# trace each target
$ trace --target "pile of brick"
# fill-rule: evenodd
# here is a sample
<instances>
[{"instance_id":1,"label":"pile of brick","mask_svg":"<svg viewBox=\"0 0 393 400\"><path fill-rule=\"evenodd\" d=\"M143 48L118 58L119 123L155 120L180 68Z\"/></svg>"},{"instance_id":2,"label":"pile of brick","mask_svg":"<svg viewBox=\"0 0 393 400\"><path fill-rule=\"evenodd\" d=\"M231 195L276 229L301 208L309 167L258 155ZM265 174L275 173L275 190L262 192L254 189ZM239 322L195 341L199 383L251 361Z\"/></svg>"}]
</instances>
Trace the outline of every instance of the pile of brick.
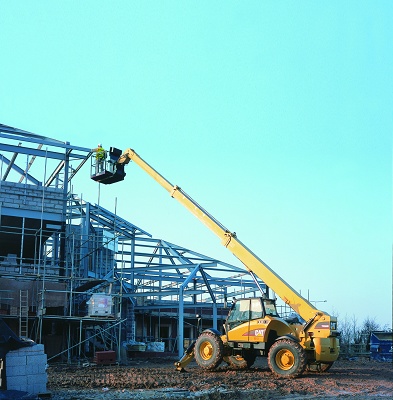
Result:
<instances>
[{"instance_id":1,"label":"pile of brick","mask_svg":"<svg viewBox=\"0 0 393 400\"><path fill-rule=\"evenodd\" d=\"M95 353L94 362L98 365L111 365L116 363L116 355L115 351L98 351Z\"/></svg>"},{"instance_id":2,"label":"pile of brick","mask_svg":"<svg viewBox=\"0 0 393 400\"><path fill-rule=\"evenodd\" d=\"M47 357L44 351L44 345L40 344L36 344L28 347L23 347L17 350L9 351L6 355L5 365L6 373L6 384L7 390L13 390L24 391L33 394L46 393L47 376L46 369L47 361Z\"/></svg>"}]
</instances>

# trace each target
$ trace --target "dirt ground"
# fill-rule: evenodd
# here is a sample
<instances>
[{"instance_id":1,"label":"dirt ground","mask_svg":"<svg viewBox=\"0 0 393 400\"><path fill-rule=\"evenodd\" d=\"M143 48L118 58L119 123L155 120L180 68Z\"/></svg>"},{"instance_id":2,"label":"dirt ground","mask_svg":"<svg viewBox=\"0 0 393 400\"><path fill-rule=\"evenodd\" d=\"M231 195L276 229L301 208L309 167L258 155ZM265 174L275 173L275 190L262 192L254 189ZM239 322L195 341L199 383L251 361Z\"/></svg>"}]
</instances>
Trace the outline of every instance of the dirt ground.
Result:
<instances>
[{"instance_id":1,"label":"dirt ground","mask_svg":"<svg viewBox=\"0 0 393 400\"><path fill-rule=\"evenodd\" d=\"M186 399L220 400L277 399L305 399L309 398L328 399L340 398L367 399L374 397L384 397L391 398L393 391L393 371L392 364L388 362L377 362L366 359L360 359L349 361L337 361L328 372L322 373L307 372L298 379L275 378L269 370L265 359L258 360L252 368L244 371L232 370L224 364L215 372L203 372L193 361L188 367L185 373L175 371L174 360L131 360L127 366L69 366L53 365L49 367L47 388L54 400L69 399L73 400L114 399L171 399L175 400Z\"/></svg>"}]
</instances>

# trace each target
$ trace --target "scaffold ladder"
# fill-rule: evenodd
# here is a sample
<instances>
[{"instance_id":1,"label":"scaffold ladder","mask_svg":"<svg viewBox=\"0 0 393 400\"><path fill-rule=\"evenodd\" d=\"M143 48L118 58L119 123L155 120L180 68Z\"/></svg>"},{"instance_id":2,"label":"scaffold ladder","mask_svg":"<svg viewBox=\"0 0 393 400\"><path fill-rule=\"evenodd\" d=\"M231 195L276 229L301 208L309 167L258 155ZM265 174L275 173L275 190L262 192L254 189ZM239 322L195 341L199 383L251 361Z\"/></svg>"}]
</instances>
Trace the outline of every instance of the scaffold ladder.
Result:
<instances>
[{"instance_id":1,"label":"scaffold ladder","mask_svg":"<svg viewBox=\"0 0 393 400\"><path fill-rule=\"evenodd\" d=\"M27 338L28 336L28 309L29 311L28 302L28 290L20 290L20 302L19 323L19 337L23 337Z\"/></svg>"}]
</instances>

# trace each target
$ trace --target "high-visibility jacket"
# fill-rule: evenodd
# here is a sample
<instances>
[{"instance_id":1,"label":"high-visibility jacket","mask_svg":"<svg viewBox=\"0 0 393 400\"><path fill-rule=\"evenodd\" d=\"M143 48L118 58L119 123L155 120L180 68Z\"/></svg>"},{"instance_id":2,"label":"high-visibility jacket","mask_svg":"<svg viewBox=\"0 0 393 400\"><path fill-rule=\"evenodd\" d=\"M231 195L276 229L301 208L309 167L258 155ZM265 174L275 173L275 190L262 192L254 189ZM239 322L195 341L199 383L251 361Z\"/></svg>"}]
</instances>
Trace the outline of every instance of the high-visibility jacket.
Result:
<instances>
[{"instance_id":1,"label":"high-visibility jacket","mask_svg":"<svg viewBox=\"0 0 393 400\"><path fill-rule=\"evenodd\" d=\"M101 160L100 161L105 159L105 153L106 153L104 149L101 147L99 147L95 149L96 152L95 157L97 160Z\"/></svg>"}]
</instances>

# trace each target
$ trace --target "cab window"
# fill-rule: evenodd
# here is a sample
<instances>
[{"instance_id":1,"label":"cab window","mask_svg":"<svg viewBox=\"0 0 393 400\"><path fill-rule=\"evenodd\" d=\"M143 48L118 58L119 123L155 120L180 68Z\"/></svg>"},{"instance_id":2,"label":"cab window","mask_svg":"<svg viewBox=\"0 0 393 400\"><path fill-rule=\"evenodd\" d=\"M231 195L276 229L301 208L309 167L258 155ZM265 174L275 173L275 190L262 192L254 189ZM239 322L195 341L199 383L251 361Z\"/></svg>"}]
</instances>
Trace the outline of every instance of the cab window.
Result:
<instances>
[{"instance_id":1,"label":"cab window","mask_svg":"<svg viewBox=\"0 0 393 400\"><path fill-rule=\"evenodd\" d=\"M261 299L257 298L253 299L251 299L251 317L249 318L254 319L263 318L263 310L262 306Z\"/></svg>"},{"instance_id":2,"label":"cab window","mask_svg":"<svg viewBox=\"0 0 393 400\"><path fill-rule=\"evenodd\" d=\"M250 302L248 301L240 300L233 304L232 308L227 320L229 322L239 322L248 321L250 312L249 308Z\"/></svg>"},{"instance_id":3,"label":"cab window","mask_svg":"<svg viewBox=\"0 0 393 400\"><path fill-rule=\"evenodd\" d=\"M276 308L275 302L271 300L265 300L264 303L266 315L274 316L278 316L278 314Z\"/></svg>"}]
</instances>

